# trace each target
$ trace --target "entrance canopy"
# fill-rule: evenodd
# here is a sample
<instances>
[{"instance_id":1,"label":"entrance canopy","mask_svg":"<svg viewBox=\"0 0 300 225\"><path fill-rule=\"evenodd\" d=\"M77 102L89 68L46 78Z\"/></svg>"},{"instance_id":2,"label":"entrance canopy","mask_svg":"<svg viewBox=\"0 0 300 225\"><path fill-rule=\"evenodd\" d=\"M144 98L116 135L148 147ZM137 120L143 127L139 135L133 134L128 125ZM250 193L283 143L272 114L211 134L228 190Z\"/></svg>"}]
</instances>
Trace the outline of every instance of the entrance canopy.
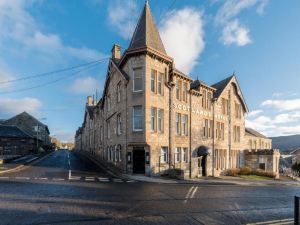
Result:
<instances>
[{"instance_id":1,"label":"entrance canopy","mask_svg":"<svg viewBox=\"0 0 300 225\"><path fill-rule=\"evenodd\" d=\"M203 146L198 147L197 152L197 157L205 156L209 155L209 148L205 146L201 145Z\"/></svg>"}]
</instances>

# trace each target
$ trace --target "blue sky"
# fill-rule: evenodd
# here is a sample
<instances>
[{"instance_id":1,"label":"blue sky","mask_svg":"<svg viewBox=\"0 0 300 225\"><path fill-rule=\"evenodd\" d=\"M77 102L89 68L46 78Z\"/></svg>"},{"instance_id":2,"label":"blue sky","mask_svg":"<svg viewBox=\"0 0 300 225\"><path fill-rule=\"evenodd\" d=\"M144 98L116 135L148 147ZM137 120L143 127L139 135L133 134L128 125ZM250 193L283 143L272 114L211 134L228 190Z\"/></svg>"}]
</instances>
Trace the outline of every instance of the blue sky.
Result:
<instances>
[{"instance_id":1,"label":"blue sky","mask_svg":"<svg viewBox=\"0 0 300 225\"><path fill-rule=\"evenodd\" d=\"M174 57L177 67L194 78L198 77L210 85L229 76L234 72L237 76L251 112L247 118L247 124L269 136L286 135L300 133L300 25L300 0L281 1L271 0L165 0L150 0L150 5L169 56ZM144 0L75 0L71 1L63 0L0 0L0 118L5 119L25 110L31 113L38 118L46 117L45 123L49 125L51 133L64 141L72 140L76 129L83 122L84 108L87 95L95 95L96 89L101 96L107 65L107 60L77 74L75 70L14 83L1 83L9 80L65 68L108 57L113 43L119 43L124 51L127 47L136 22L144 4ZM56 80L62 78L62 80L43 87L20 92L16 91Z\"/></svg>"}]
</instances>

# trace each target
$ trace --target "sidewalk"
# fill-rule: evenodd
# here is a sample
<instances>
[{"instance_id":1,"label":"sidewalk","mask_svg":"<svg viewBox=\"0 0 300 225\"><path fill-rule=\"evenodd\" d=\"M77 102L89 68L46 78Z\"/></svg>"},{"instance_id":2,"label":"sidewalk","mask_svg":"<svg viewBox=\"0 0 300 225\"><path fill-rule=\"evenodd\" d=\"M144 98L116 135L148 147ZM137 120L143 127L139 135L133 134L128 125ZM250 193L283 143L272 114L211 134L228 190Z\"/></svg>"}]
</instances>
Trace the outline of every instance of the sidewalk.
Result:
<instances>
[{"instance_id":1,"label":"sidewalk","mask_svg":"<svg viewBox=\"0 0 300 225\"><path fill-rule=\"evenodd\" d=\"M2 174L15 171L21 169L26 165L36 162L40 159L42 159L47 156L51 154L52 153L42 153L44 154L39 154L22 156L10 158L10 161L6 163L0 165L0 174Z\"/></svg>"},{"instance_id":2,"label":"sidewalk","mask_svg":"<svg viewBox=\"0 0 300 225\"><path fill-rule=\"evenodd\" d=\"M137 175L125 174L123 173L115 167L104 161L85 151L83 152L76 151L74 153L86 158L92 161L102 169L111 175L117 177L124 179L133 180L143 182L157 183L166 184L192 184L215 185L231 185L254 186L262 186L279 185L300 186L300 182L292 180L261 180L245 179L237 177L222 176L218 177L208 177L193 179L180 180L172 179L157 177L150 177L142 175Z\"/></svg>"}]
</instances>

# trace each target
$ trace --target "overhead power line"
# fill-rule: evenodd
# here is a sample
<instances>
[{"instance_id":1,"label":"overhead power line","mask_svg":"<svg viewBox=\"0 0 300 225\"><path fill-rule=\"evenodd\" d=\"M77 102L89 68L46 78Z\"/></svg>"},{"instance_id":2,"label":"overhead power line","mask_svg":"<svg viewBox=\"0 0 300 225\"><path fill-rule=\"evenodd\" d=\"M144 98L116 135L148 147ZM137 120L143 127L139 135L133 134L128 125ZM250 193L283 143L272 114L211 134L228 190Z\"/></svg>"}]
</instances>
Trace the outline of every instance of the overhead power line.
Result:
<instances>
[{"instance_id":1,"label":"overhead power line","mask_svg":"<svg viewBox=\"0 0 300 225\"><path fill-rule=\"evenodd\" d=\"M79 68L88 66L98 62L100 62L109 58L103 58L101 59L92 61L87 63L74 66L57 70L43 73L34 75L20 77L20 78L5 81L1 81L0 84L5 84L10 83L27 80L41 77L48 76L53 74L60 73L67 71L72 70Z\"/></svg>"},{"instance_id":2,"label":"overhead power line","mask_svg":"<svg viewBox=\"0 0 300 225\"><path fill-rule=\"evenodd\" d=\"M22 92L38 88L50 85L51 84L56 83L62 80L68 79L69 78L78 76L81 72L86 71L93 68L104 61L104 59L100 60L102 61L92 62L94 63L82 69L77 71L70 74L66 74L68 75L55 80L47 82L34 86L27 88L19 89L10 91L0 92L0 94L9 94L13 93Z\"/></svg>"}]
</instances>

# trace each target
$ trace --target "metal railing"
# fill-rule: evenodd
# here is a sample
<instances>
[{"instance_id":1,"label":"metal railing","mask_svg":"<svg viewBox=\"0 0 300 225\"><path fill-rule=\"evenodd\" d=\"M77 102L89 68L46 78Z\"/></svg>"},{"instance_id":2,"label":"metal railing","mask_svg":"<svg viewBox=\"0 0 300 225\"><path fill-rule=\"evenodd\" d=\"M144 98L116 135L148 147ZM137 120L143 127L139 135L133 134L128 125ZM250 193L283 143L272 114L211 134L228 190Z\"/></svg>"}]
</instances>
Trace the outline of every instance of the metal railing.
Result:
<instances>
[{"instance_id":1,"label":"metal railing","mask_svg":"<svg viewBox=\"0 0 300 225\"><path fill-rule=\"evenodd\" d=\"M294 199L294 223L295 225L299 225L300 224L299 221L299 202L300 198L299 196L295 196Z\"/></svg>"}]
</instances>

